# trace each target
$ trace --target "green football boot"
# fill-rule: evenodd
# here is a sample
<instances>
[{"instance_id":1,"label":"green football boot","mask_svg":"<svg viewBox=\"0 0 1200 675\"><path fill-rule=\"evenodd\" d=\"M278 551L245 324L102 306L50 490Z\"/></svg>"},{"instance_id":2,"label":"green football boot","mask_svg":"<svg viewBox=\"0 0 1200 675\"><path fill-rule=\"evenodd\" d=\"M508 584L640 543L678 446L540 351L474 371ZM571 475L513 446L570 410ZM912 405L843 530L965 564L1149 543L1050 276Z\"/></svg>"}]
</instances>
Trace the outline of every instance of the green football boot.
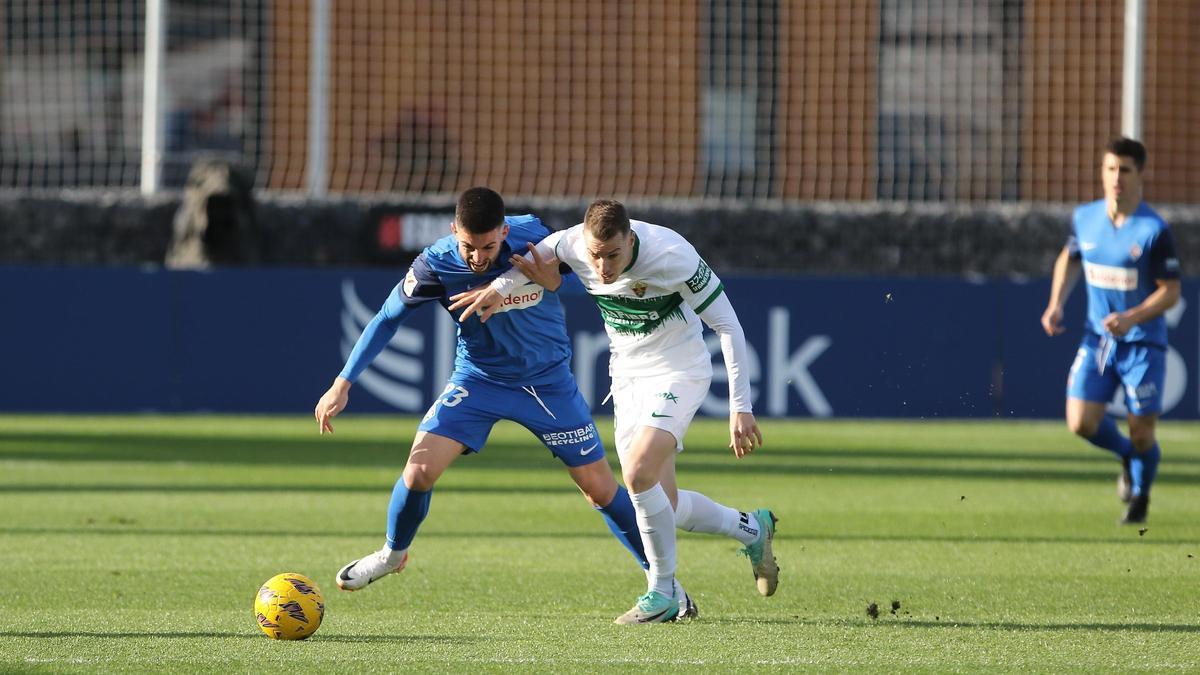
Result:
<instances>
[{"instance_id":1,"label":"green football boot","mask_svg":"<svg viewBox=\"0 0 1200 675\"><path fill-rule=\"evenodd\" d=\"M752 566L752 570L759 593L764 596L770 596L774 594L778 585L779 569L773 551L772 544L776 528L777 518L770 510L763 508L752 511L760 525L758 540L744 547L740 552L748 557Z\"/></svg>"},{"instance_id":2,"label":"green football boot","mask_svg":"<svg viewBox=\"0 0 1200 675\"><path fill-rule=\"evenodd\" d=\"M665 595L656 591L651 591L639 597L635 605L628 611L616 619L614 623L621 625L632 625L675 621L680 616L680 603L676 598Z\"/></svg>"}]
</instances>

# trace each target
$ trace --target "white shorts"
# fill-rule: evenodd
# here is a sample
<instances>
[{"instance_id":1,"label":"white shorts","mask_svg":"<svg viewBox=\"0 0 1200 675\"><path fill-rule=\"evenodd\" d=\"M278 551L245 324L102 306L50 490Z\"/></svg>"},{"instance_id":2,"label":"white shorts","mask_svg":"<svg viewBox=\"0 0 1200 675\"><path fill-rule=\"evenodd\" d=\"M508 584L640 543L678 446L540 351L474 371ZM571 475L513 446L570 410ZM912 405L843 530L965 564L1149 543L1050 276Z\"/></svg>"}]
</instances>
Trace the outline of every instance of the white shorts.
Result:
<instances>
[{"instance_id":1,"label":"white shorts","mask_svg":"<svg viewBox=\"0 0 1200 675\"><path fill-rule=\"evenodd\" d=\"M709 392L711 376L691 377L683 375L664 375L638 378L614 378L612 388L615 424L615 442L618 456L622 458L627 454L639 429L645 426L661 429L674 435L677 452L683 450L683 440L687 430L700 405Z\"/></svg>"}]
</instances>

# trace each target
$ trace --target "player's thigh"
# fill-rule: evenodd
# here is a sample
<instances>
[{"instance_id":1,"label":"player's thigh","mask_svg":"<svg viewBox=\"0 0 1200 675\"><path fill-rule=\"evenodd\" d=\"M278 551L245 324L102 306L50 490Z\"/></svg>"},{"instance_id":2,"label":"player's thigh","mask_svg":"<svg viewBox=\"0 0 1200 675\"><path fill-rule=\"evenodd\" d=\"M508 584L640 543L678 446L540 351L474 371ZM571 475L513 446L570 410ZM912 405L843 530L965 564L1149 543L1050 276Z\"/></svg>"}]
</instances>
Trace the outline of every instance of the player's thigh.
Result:
<instances>
[{"instance_id":1,"label":"player's thigh","mask_svg":"<svg viewBox=\"0 0 1200 675\"><path fill-rule=\"evenodd\" d=\"M509 393L491 383L472 378L452 377L451 381L430 407L418 427L418 431L451 439L465 446L463 452L479 452L484 446L496 421L504 418L502 404Z\"/></svg>"},{"instance_id":2,"label":"player's thigh","mask_svg":"<svg viewBox=\"0 0 1200 675\"><path fill-rule=\"evenodd\" d=\"M429 490L454 460L464 452L464 446L460 441L433 433L418 431L414 439L404 471L406 483L410 489Z\"/></svg>"},{"instance_id":3,"label":"player's thigh","mask_svg":"<svg viewBox=\"0 0 1200 675\"><path fill-rule=\"evenodd\" d=\"M587 403L578 390L573 379L539 386L518 387L508 395L506 418L515 421L533 432L550 452L568 467L580 467L602 460L605 456L605 450Z\"/></svg>"},{"instance_id":4,"label":"player's thigh","mask_svg":"<svg viewBox=\"0 0 1200 675\"><path fill-rule=\"evenodd\" d=\"M1068 398L1066 404L1066 420L1068 428L1075 433L1088 439L1095 434L1106 413L1107 402L1089 401L1076 398Z\"/></svg>"},{"instance_id":5,"label":"player's thigh","mask_svg":"<svg viewBox=\"0 0 1200 675\"><path fill-rule=\"evenodd\" d=\"M1072 399L1088 402L1107 404L1112 398L1120 384L1120 378L1115 369L1104 359L1095 336L1087 335L1081 343L1070 369L1067 382L1066 395L1068 402ZM1069 425L1071 421L1068 415Z\"/></svg>"},{"instance_id":6,"label":"player's thigh","mask_svg":"<svg viewBox=\"0 0 1200 675\"><path fill-rule=\"evenodd\" d=\"M704 399L708 395L711 377L665 376L652 376L635 378L615 378L613 385L614 415L616 428L616 447L624 467L625 456L641 438L644 443L655 436L645 436L643 430L647 427L664 431L673 437L676 451L682 450L686 431Z\"/></svg>"},{"instance_id":7,"label":"player's thigh","mask_svg":"<svg viewBox=\"0 0 1200 675\"><path fill-rule=\"evenodd\" d=\"M1125 392L1126 406L1132 416L1157 416L1162 410L1162 394L1165 378L1166 351L1155 346L1136 343L1121 345L1115 367L1119 375Z\"/></svg>"},{"instance_id":8,"label":"player's thigh","mask_svg":"<svg viewBox=\"0 0 1200 675\"><path fill-rule=\"evenodd\" d=\"M667 477L669 486L674 486L673 472L674 468L673 460L678 451L677 439L671 433L659 428L648 426L642 426L637 430L631 445L626 452L620 455L623 477L632 492L642 492L662 483L665 474L672 474Z\"/></svg>"}]
</instances>

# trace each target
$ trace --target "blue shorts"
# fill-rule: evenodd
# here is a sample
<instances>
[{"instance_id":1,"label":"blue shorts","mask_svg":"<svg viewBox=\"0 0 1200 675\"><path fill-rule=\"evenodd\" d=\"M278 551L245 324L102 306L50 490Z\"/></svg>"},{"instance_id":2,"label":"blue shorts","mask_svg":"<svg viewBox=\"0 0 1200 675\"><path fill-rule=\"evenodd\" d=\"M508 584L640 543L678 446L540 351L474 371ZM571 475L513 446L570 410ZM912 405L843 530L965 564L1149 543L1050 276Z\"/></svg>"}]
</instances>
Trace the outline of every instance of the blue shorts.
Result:
<instances>
[{"instance_id":1,"label":"blue shorts","mask_svg":"<svg viewBox=\"0 0 1200 675\"><path fill-rule=\"evenodd\" d=\"M419 426L419 430L450 438L463 444L468 452L479 452L484 446L495 423L500 420L511 420L525 427L535 434L554 456L570 467L587 465L604 458L604 448L589 410L572 377L550 385L533 386L503 385L462 374L454 373L444 391L431 406Z\"/></svg>"},{"instance_id":2,"label":"blue shorts","mask_svg":"<svg viewBox=\"0 0 1200 675\"><path fill-rule=\"evenodd\" d=\"M1088 333L1084 337L1071 367L1067 385L1067 397L1105 403L1111 401L1118 387L1123 385L1127 408L1131 414L1138 416L1156 414L1162 412L1162 394L1165 376L1166 351L1162 347L1139 342L1121 342Z\"/></svg>"}]
</instances>

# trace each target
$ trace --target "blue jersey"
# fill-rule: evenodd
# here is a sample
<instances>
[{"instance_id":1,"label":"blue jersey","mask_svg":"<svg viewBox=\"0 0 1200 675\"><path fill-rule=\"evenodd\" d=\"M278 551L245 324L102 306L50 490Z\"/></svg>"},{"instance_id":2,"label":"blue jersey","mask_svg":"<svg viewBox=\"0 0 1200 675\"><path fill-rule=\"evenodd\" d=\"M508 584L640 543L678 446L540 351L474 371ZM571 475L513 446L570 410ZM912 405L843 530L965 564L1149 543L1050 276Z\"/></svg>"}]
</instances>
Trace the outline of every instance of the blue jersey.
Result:
<instances>
[{"instance_id":1,"label":"blue jersey","mask_svg":"<svg viewBox=\"0 0 1200 675\"><path fill-rule=\"evenodd\" d=\"M502 301L502 306L484 325L476 315L458 325L455 372L503 384L540 385L571 378L570 363L571 352L562 309L558 296L531 282L513 289ZM409 312L422 305L435 301L448 308L451 296L476 287L486 285L512 267L509 261L514 252L526 253L528 242L537 243L550 233L535 215L505 217L510 230L493 265L485 274L474 274L462 258L454 235L444 237L425 249L414 261L402 282L396 286L380 311L364 330L341 373L342 377L353 382L387 344Z\"/></svg>"},{"instance_id":2,"label":"blue jersey","mask_svg":"<svg viewBox=\"0 0 1200 675\"><path fill-rule=\"evenodd\" d=\"M1180 278L1180 266L1173 237L1167 223L1146 203L1141 203L1119 228L1114 226L1108 215L1105 200L1099 200L1079 207L1074 211L1072 232L1066 244L1072 259L1081 259L1088 297L1087 331L1100 336L1106 335L1102 320L1111 313L1128 310L1140 304L1157 289L1156 280L1171 280ZM1164 317L1159 317L1132 327L1125 336L1116 339L1123 342L1142 342L1166 347L1167 331Z\"/></svg>"}]
</instances>

